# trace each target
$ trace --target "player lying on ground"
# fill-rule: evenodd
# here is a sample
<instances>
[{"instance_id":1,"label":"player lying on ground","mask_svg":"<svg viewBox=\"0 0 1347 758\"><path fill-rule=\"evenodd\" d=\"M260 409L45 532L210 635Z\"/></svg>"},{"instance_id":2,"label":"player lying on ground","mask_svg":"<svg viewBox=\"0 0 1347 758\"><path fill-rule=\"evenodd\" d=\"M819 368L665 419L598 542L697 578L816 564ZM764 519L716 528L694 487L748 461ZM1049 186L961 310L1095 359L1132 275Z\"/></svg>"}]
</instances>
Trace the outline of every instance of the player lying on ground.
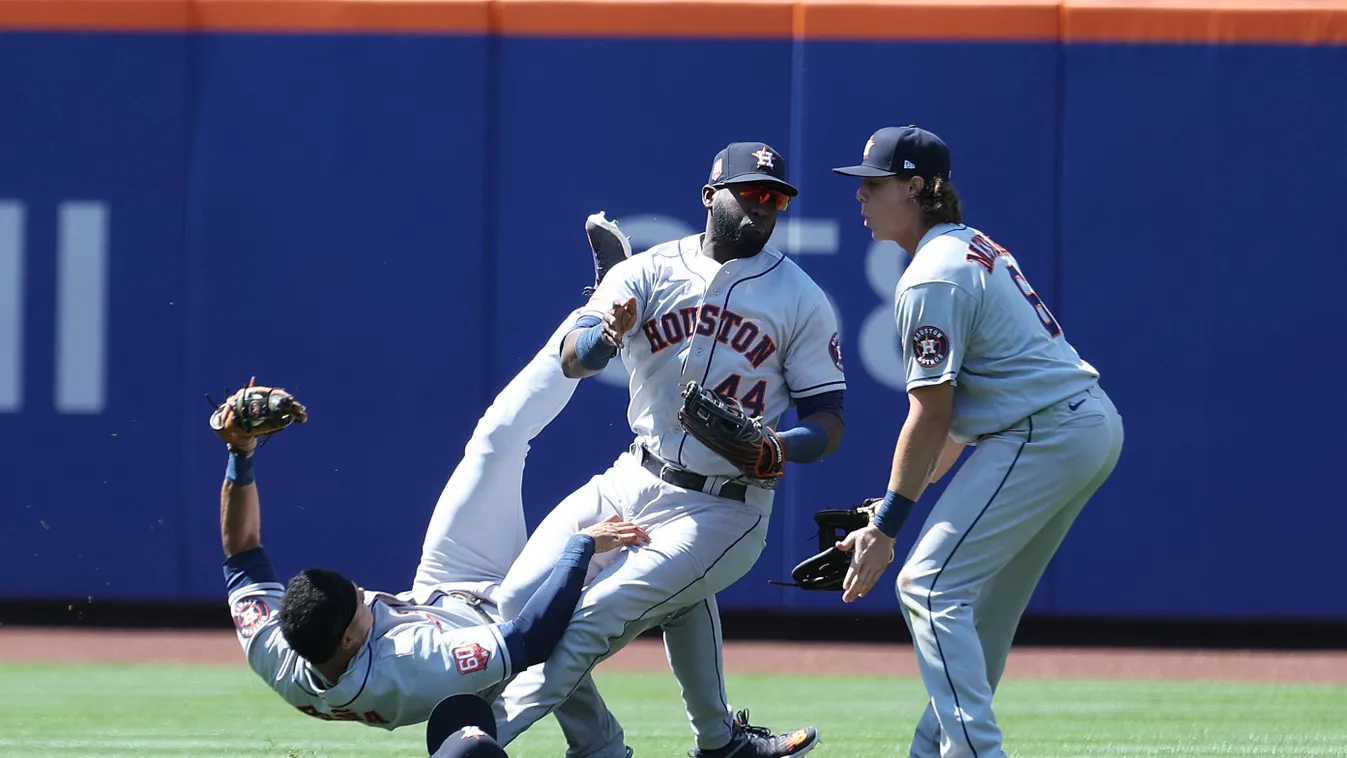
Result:
<instances>
[{"instance_id":1,"label":"player lying on ground","mask_svg":"<svg viewBox=\"0 0 1347 758\"><path fill-rule=\"evenodd\" d=\"M388 729L423 721L441 699L458 691L476 692L492 703L499 718L517 708L512 692L532 690L544 675L541 664L525 670L506 640L495 598L497 587L528 539L521 495L526 455L534 438L564 409L579 382L562 375L559 343L579 312L572 313L531 360L498 395L478 423L432 514L412 590L396 595L365 592L337 573L311 569L281 587L260 545L257 487L252 475L253 457L245 450L232 453L222 493L221 535L227 557L225 568L239 638L252 669L289 703L318 718L358 721ZM699 687L685 686L682 695L690 712L728 711L719 674L718 613L712 598L695 613L674 614L666 620L666 632L695 640L669 650L674 665L707 672ZM573 758L621 758L627 754L622 731L588 676L555 711ZM590 219L597 283L630 249L611 223L598 214ZM538 591L527 604L548 609L575 603L570 593L573 574L562 568L565 597L550 602ZM641 530L609 522L599 529L629 543ZM525 663L542 655L548 641L527 647ZM501 681L515 677L502 691Z\"/></svg>"},{"instance_id":2,"label":"player lying on ground","mask_svg":"<svg viewBox=\"0 0 1347 758\"><path fill-rule=\"evenodd\" d=\"M591 556L648 540L641 528L613 519L578 532L569 540L563 556L542 589L528 601L525 614L505 623L483 611L481 599L449 583L418 584L412 591L394 595L364 590L336 571L307 569L282 587L260 539L260 497L253 473L256 438L244 435L226 421L220 435L228 441L229 463L221 494L221 536L225 554L224 573L238 636L251 668L285 700L307 714L327 720L355 721L388 729L425 721L435 704L451 693L474 693L493 701L513 674L546 660L556 645L582 589ZM235 407L275 405L286 396L267 387L242 390L224 404L228 416ZM593 714L573 711L579 716L567 734L581 746L605 736ZM299 405L287 410L304 413Z\"/></svg>"},{"instance_id":3,"label":"player lying on ground","mask_svg":"<svg viewBox=\"0 0 1347 758\"><path fill-rule=\"evenodd\" d=\"M765 144L732 143L714 159L700 198L707 216L705 233L668 242L614 266L561 347L568 376L596 375L619 352L631 375L628 417L636 440L612 466L562 501L539 526L501 587L500 606L507 617L518 611L550 572L570 533L615 514L648 528L652 545L611 554L593 562L603 570L589 585L557 650L546 664L546 677L519 698L524 707L500 725L501 744L506 745L569 697L595 666L649 628L663 625L672 668L684 690L723 689L721 667L683 650L684 645L708 645L718 654L721 640L713 597L751 569L765 544L776 482L787 464L817 461L840 444L844 386L835 315L824 293L796 263L768 245L779 212L797 192L786 180L784 157ZM708 709L685 701L701 758L802 756L819 742L813 728L777 736L733 722L723 704ZM710 637L669 626L671 616L688 623L712 622ZM793 404L802 423L778 434L772 427ZM701 436L695 431L709 417L727 433ZM761 422L746 423L742 410Z\"/></svg>"}]
</instances>

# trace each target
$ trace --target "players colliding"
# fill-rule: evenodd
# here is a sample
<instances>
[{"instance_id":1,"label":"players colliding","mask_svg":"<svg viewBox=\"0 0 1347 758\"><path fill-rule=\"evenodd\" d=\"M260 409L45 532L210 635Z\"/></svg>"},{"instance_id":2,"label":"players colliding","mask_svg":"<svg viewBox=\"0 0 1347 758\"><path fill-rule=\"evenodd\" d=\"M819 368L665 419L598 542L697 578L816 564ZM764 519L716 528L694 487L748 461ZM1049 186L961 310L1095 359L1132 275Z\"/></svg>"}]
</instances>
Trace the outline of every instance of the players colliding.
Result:
<instances>
[{"instance_id":1,"label":"players colliding","mask_svg":"<svg viewBox=\"0 0 1347 758\"><path fill-rule=\"evenodd\" d=\"M250 669L287 703L309 716L330 721L349 721L389 730L423 722L444 699L458 693L480 697L500 719L512 706L511 688L527 687L555 648L590 572L590 560L643 544L648 538L643 528L616 518L574 530L545 584L526 599L524 612L503 619L495 603L495 591L527 539L521 492L525 460L532 441L565 407L578 383L560 372L559 346L573 312L521 371L500 392L478 422L431 515L412 588L399 594L366 590L341 573L323 568L305 570L283 585L261 540L259 487L255 471L257 437L284 427L286 405L250 402L267 388L249 388L249 394L230 396L211 426L226 443L228 459L220 500L221 539L225 555L223 571L238 638ZM623 730L588 679L554 711L568 744L568 758L628 758ZM603 272L614 252L596 250L596 271ZM688 693L714 707L720 692Z\"/></svg>"},{"instance_id":2,"label":"players colliding","mask_svg":"<svg viewBox=\"0 0 1347 758\"><path fill-rule=\"evenodd\" d=\"M605 566L650 543L649 527L612 513L563 534L538 587L510 593L510 613L500 610L501 585L528 540L521 495L526 458L533 440L566 406L580 380L563 371L563 341L583 312L578 308L567 316L522 370L499 393L478 422L431 515L411 589L397 593L368 591L337 571L312 567L282 584L262 543L256 462L257 438L286 428L296 407L279 402L288 393L263 387L230 396L213 417L212 429L226 442L228 460L219 503L224 576L238 639L250 669L286 702L306 715L327 721L349 721L389 730L426 721L433 712L452 722L473 710L471 739L443 739L444 729L428 748L436 755L450 755L468 741L479 747L497 731L472 703L482 701L502 728L531 707L544 678L543 662L554 659L585 588ZM754 746L786 744L734 719L726 699L720 659L718 610L712 596L687 608L671 608L656 620L676 642L669 649L670 666L696 676L680 676L685 705L696 723L711 724L752 738ZM567 693L550 707L567 741L567 758L630 758L623 731L587 673L566 682ZM594 291L617 265L631 257L630 244L600 212L586 223L595 265ZM792 743L776 752L783 756L809 746Z\"/></svg>"}]
</instances>

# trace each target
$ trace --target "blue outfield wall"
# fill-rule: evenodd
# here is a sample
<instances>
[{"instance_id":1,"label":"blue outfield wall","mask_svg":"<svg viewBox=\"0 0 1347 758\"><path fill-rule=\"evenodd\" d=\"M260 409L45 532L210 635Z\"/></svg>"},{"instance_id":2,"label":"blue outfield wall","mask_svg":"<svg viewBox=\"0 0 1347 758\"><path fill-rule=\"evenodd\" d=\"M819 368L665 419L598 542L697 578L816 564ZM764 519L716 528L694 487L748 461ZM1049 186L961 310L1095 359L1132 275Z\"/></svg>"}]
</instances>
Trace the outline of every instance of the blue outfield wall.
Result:
<instances>
[{"instance_id":1,"label":"blue outfield wall","mask_svg":"<svg viewBox=\"0 0 1347 758\"><path fill-rule=\"evenodd\" d=\"M968 219L1012 250L1124 413L1128 438L1116 475L1079 519L1030 605L1041 616L1347 620L1346 516L1333 465L1347 449L1334 433L1347 419L1338 390L1340 327L1347 319L1332 261L1344 255L1333 225L1347 174L1344 48L601 40L462 37L0 34L0 226L0 253L22 261L20 341L0 361L20 381L7 410L0 392L0 597L223 601L216 498L225 455L205 426L206 400L251 376L295 390L312 408L312 423L280 437L260 457L264 539L284 575L313 564L340 568L367 586L399 591L409 585L430 511L481 410L574 306L591 276L582 219L603 208L645 246L702 228L698 192L715 151L732 139L762 139L786 152L801 191L776 240L822 284L838 307L850 388L844 449L821 464L791 470L759 565L720 597L722 607L837 612L897 610L892 591L876 592L859 606L766 585L814 550L812 512L881 493L904 412L890 299L905 257L895 246L873 244L860 222L853 183L827 170L856 160L869 133L881 125L921 122L949 141ZM620 367L585 383L530 453L525 493L531 524L629 443ZM62 208L96 202L106 210L107 308L78 310L59 295ZM60 312L98 319L107 357L100 412L60 412L55 388L73 368L60 356ZM905 551L941 487L936 486L899 537Z\"/></svg>"}]
</instances>

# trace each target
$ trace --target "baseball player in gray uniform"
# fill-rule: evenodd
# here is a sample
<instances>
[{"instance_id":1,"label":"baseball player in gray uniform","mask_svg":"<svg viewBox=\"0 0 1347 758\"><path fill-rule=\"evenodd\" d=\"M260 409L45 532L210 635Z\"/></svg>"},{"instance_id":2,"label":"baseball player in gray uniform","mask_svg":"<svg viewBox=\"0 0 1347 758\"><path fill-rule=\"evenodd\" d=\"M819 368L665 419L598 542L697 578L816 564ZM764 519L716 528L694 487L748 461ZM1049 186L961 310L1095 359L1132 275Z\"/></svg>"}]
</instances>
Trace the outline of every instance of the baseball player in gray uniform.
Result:
<instances>
[{"instance_id":1,"label":"baseball player in gray uniform","mask_svg":"<svg viewBox=\"0 0 1347 758\"><path fill-rule=\"evenodd\" d=\"M982 231L963 224L958 194L950 180L951 153L939 136L914 126L882 128L866 141L860 164L833 170L862 180L856 196L874 239L894 241L913 256L897 286L895 314L905 370L910 410L899 434L885 497L869 526L848 535L836 546L853 554L843 587L845 603L866 595L893 559L895 536L924 490L951 467L967 444L976 447L935 504L898 575L897 588L930 700L910 747L916 758L1003 758L1002 735L990 706L1020 619L1043 572L1078 514L1112 472L1122 449L1123 427L1120 415L1099 384L1099 372L1081 358L1013 255Z\"/></svg>"},{"instance_id":2,"label":"baseball player in gray uniform","mask_svg":"<svg viewBox=\"0 0 1347 758\"><path fill-rule=\"evenodd\" d=\"M629 423L637 439L612 465L562 501L538 527L499 590L500 609L508 618L548 575L570 533L616 514L646 528L651 544L612 554L586 591L536 690L520 697L499 731L504 746L563 701L596 665L645 630L663 624L672 669L685 691L724 686L720 666L705 662L706 652L679 655L684 646L707 652L719 664L720 632L718 621L706 632L664 622L669 615L716 621L712 599L752 568L765 543L776 481L752 477L688 434L678 421L688 381L735 400L772 428L789 406L797 406L799 425L774 434L784 448L784 460L800 464L819 460L840 443L845 380L837 344L837 319L822 289L795 263L768 244L777 216L798 191L786 181L785 158L762 142L730 143L714 160L700 198L707 211L706 232L662 244L614 266L561 346L561 358L568 377L598 374L618 352L630 375ZM710 709L685 702L700 757L802 755L819 742L816 730L802 729L778 736L733 720L725 703Z\"/></svg>"}]
</instances>

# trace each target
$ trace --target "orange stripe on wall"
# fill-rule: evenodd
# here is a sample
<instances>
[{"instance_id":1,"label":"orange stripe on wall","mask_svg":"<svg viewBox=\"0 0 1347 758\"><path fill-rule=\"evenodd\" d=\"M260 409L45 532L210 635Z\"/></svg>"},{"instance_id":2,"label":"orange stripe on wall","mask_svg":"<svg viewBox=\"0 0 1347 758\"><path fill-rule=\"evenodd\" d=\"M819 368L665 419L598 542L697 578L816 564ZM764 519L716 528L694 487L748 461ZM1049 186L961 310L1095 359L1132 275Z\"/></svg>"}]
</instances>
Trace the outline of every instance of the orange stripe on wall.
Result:
<instances>
[{"instance_id":1,"label":"orange stripe on wall","mask_svg":"<svg viewBox=\"0 0 1347 758\"><path fill-rule=\"evenodd\" d=\"M794 0L493 0L496 10L499 31L506 36L667 37L775 39L789 39L793 32Z\"/></svg>"},{"instance_id":2,"label":"orange stripe on wall","mask_svg":"<svg viewBox=\"0 0 1347 758\"><path fill-rule=\"evenodd\" d=\"M496 33L511 36L660 37L903 41L907 40L1060 42L1347 44L1347 0L957 0L466 0L0 0L0 29L54 31L425 33Z\"/></svg>"},{"instance_id":3,"label":"orange stripe on wall","mask_svg":"<svg viewBox=\"0 0 1347 758\"><path fill-rule=\"evenodd\" d=\"M1060 0L875 0L871 2L859 2L855 0L807 0L799 3L802 18L796 35L808 39L854 40L1055 41L1059 36Z\"/></svg>"},{"instance_id":4,"label":"orange stripe on wall","mask_svg":"<svg viewBox=\"0 0 1347 758\"><path fill-rule=\"evenodd\" d=\"M1064 0L1063 40L1077 43L1100 42L1245 44L1347 44L1347 0L1215 0L1182 2L1154 0Z\"/></svg>"},{"instance_id":5,"label":"orange stripe on wall","mask_svg":"<svg viewBox=\"0 0 1347 758\"><path fill-rule=\"evenodd\" d=\"M267 32L464 33L487 33L491 28L490 3L483 0L182 0L191 10L191 28L219 32Z\"/></svg>"},{"instance_id":6,"label":"orange stripe on wall","mask_svg":"<svg viewBox=\"0 0 1347 758\"><path fill-rule=\"evenodd\" d=\"M9 29L43 31L92 30L180 31L186 29L188 21L188 3L183 0L0 0L0 29Z\"/></svg>"}]
</instances>

